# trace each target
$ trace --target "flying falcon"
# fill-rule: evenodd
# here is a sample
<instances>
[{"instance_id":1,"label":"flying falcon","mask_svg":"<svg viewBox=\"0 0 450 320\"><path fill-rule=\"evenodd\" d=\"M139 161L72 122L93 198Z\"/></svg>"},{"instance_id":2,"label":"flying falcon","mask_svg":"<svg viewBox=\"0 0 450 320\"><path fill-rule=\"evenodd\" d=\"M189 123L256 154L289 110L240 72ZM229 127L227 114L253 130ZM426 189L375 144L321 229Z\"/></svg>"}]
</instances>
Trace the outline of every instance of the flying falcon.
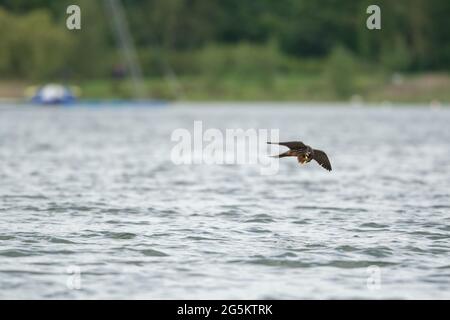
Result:
<instances>
[{"instance_id":1,"label":"flying falcon","mask_svg":"<svg viewBox=\"0 0 450 320\"><path fill-rule=\"evenodd\" d=\"M330 162L325 152L317 149L314 149L307 145L299 141L293 141L291 142L278 142L280 143L272 142L266 142L269 144L276 144L288 147L289 150L281 154L274 156L279 158L293 156L297 157L299 163L304 164L310 162L313 158L317 162L324 168L329 171L333 170L332 169Z\"/></svg>"}]
</instances>

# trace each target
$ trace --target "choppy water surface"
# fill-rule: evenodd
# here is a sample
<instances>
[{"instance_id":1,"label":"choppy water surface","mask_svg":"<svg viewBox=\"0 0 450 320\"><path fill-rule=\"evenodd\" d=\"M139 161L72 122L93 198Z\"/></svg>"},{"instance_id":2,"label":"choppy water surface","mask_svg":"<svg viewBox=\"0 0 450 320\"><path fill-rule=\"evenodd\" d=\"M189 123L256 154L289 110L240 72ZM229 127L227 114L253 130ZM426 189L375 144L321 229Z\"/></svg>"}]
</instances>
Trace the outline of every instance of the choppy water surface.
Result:
<instances>
[{"instance_id":1,"label":"choppy water surface","mask_svg":"<svg viewBox=\"0 0 450 320\"><path fill-rule=\"evenodd\" d=\"M61 108L3 107L0 113L0 298L289 298L450 298L450 110L421 108L352 108L339 106L231 105L200 106L184 105L164 108ZM300 167L294 158L281 159L278 175L261 176L257 166L221 165L176 166L170 160L172 130L179 128L193 129L193 120L203 120L204 128L279 128L282 140L298 139L328 152L334 169L330 174L314 163Z\"/></svg>"}]
</instances>

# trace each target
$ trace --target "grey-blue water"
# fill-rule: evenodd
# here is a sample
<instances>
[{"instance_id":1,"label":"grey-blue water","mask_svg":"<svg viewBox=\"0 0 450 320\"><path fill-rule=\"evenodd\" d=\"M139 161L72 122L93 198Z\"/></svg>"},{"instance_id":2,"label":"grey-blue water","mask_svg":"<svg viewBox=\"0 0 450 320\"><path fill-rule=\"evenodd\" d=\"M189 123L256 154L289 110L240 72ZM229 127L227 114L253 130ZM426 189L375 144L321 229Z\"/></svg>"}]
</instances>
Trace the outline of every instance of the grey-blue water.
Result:
<instances>
[{"instance_id":1,"label":"grey-blue water","mask_svg":"<svg viewBox=\"0 0 450 320\"><path fill-rule=\"evenodd\" d=\"M342 106L248 105L239 104L203 106L193 104L156 108L40 108L12 106L0 108L0 298L100 299L239 298L450 298L450 109L432 110L424 107L356 108ZM328 173L314 162L301 167L294 158L281 159L277 175L261 175L257 165L174 165L170 156L174 143L170 138L176 128L193 129L193 120L202 120L204 128L280 128L280 140L298 139L328 152L334 170Z\"/></svg>"}]
</instances>

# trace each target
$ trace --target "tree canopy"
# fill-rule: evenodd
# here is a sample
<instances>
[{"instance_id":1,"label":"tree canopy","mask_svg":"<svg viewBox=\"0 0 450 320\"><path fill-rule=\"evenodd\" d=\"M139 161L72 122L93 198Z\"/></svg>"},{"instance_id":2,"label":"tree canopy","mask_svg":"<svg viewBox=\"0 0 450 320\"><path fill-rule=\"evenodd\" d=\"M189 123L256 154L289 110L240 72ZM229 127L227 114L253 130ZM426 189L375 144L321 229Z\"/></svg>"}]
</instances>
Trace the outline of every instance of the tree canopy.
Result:
<instances>
[{"instance_id":1,"label":"tree canopy","mask_svg":"<svg viewBox=\"0 0 450 320\"><path fill-rule=\"evenodd\" d=\"M211 54L219 54L217 48L250 44L272 53L274 45L280 54L289 59L321 59L329 56L339 48L345 48L356 59L394 71L437 70L450 70L450 0L378 0L376 4L381 8L382 30L370 30L366 28L367 8L374 1L362 0L323 0L319 1L299 0L226 0L123 0L132 36L144 65L146 74L157 72L158 68L163 68L164 60L172 58L177 72L192 70L190 56L194 52L204 52L205 48L215 47ZM78 77L101 77L107 75L113 65L119 61L117 48L103 1L97 0L33 0L0 0L0 37L2 41L0 53L0 75L34 78L42 78L66 72ZM79 4L82 14L82 30L70 31L65 28L66 8L70 4Z\"/></svg>"}]
</instances>

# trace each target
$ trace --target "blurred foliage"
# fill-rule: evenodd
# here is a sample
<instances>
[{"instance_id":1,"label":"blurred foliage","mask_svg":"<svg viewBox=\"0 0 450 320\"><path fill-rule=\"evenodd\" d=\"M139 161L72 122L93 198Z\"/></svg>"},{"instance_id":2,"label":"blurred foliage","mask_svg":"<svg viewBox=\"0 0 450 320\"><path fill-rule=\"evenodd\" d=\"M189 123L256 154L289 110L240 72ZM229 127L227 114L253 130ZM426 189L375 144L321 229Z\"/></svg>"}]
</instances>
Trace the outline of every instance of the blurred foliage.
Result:
<instances>
[{"instance_id":1,"label":"blurred foliage","mask_svg":"<svg viewBox=\"0 0 450 320\"><path fill-rule=\"evenodd\" d=\"M339 95L347 95L351 89L350 82L337 81L337 72L346 72L351 64L355 68L367 63L389 72L403 71L450 70L450 0L380 0L376 2L381 8L382 30L370 30L366 28L367 6L374 3L369 0L324 0L320 1L298 0L232 0L222 1L200 0L123 0L132 36L137 48L145 76L161 76L173 71L180 76L201 75L211 79L230 74L243 78L260 77L267 79L266 84L271 85L273 78L280 74L325 72ZM94 79L110 77L113 67L122 63L105 5L105 0L0 0L0 78L45 79L50 78ZM66 8L69 4L78 4L82 11L82 30L70 31L65 28Z\"/></svg>"},{"instance_id":2,"label":"blurred foliage","mask_svg":"<svg viewBox=\"0 0 450 320\"><path fill-rule=\"evenodd\" d=\"M340 98L347 98L354 94L355 87L355 83L354 83L356 67L355 60L353 56L349 51L342 47L335 47L328 58L326 72L327 70L327 78L331 87L333 88L336 94Z\"/></svg>"},{"instance_id":3,"label":"blurred foliage","mask_svg":"<svg viewBox=\"0 0 450 320\"><path fill-rule=\"evenodd\" d=\"M28 14L21 16L14 16L5 11L0 8L0 37L1 41L0 60L0 71L2 75L8 75L12 77L28 77L32 79L49 77L60 71L65 64L65 57L69 52L73 44L70 38L65 35L64 31L56 27L46 10L35 10Z\"/></svg>"}]
</instances>

